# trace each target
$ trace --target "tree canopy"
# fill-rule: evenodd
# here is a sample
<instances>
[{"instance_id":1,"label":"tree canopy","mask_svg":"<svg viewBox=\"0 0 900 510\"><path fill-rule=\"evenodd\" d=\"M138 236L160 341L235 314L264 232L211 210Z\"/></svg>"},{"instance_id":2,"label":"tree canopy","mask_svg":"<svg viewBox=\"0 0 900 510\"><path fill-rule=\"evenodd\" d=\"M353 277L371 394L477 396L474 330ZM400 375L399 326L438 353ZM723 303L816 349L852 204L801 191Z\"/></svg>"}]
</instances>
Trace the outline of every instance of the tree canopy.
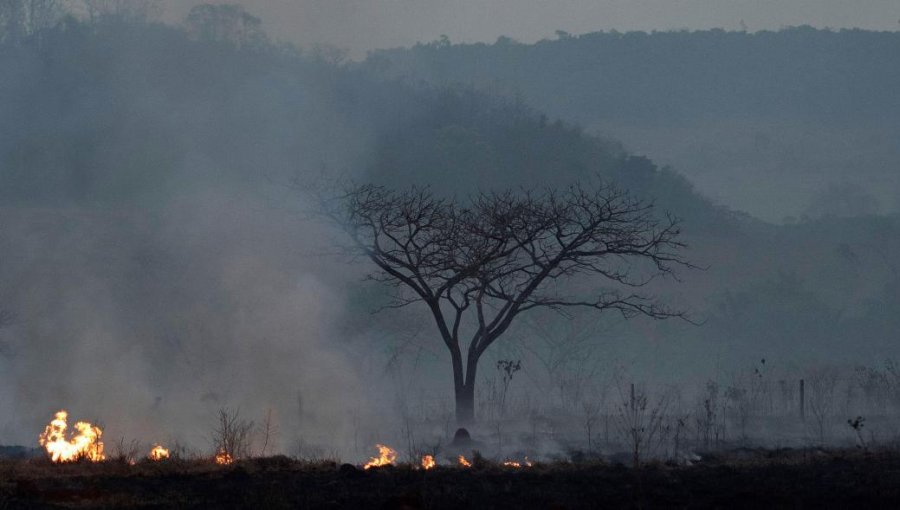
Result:
<instances>
[{"instance_id":1,"label":"tree canopy","mask_svg":"<svg viewBox=\"0 0 900 510\"><path fill-rule=\"evenodd\" d=\"M485 351L507 331L519 315L543 307L563 312L571 307L616 312L627 318L641 315L657 319L684 317L684 313L659 303L642 289L656 277L672 275L674 268L690 266L679 252L683 245L676 218L656 219L654 207L600 181L566 188L478 193L466 202L436 197L426 189L414 188L396 191L369 184L350 186L339 194L321 199L324 213L346 230L352 242L347 248L351 255L368 258L377 268L370 276L397 289L393 308L420 302L427 307L451 356L457 402L457 420L464 424L474 418L474 389L477 365Z\"/></svg>"}]
</instances>

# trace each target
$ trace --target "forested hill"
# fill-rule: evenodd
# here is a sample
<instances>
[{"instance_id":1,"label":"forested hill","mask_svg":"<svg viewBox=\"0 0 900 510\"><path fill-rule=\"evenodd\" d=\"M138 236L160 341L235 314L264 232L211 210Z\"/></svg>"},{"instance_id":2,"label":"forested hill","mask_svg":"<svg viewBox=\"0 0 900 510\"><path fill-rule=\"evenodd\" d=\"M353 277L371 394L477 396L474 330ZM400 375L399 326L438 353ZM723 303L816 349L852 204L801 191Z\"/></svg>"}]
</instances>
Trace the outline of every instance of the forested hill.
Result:
<instances>
[{"instance_id":1,"label":"forested hill","mask_svg":"<svg viewBox=\"0 0 900 510\"><path fill-rule=\"evenodd\" d=\"M409 49L372 52L369 60L376 65L387 59L396 74L409 74L436 82L468 82L509 87L521 91L527 101L542 109L563 115L566 119L587 122L597 119L682 120L695 118L801 116L813 119L895 119L900 117L900 65L900 32L836 31L799 27L773 32L730 32L725 30L666 32L597 32L575 37L561 33L559 39L524 45L503 37L493 44L449 44L448 40L416 45Z\"/></svg>"},{"instance_id":2,"label":"forested hill","mask_svg":"<svg viewBox=\"0 0 900 510\"><path fill-rule=\"evenodd\" d=\"M0 197L9 204L165 204L167 196L213 185L247 192L323 173L363 176L393 185L424 184L446 193L467 193L477 189L561 185L599 175L643 196L657 198L662 206L703 226L728 221L729 215L693 191L686 179L624 151L617 143L592 137L566 123L549 120L523 103L462 87L416 86L378 78L371 70L337 64L318 54L262 43L242 47L233 41L210 40L178 27L118 20L92 23L70 20L35 37L0 49L0 133Z\"/></svg>"},{"instance_id":3,"label":"forested hill","mask_svg":"<svg viewBox=\"0 0 900 510\"><path fill-rule=\"evenodd\" d=\"M724 30L668 32L604 32L573 36L561 32L558 39L524 45L503 37L493 44L451 44L447 39L406 49L373 52L365 64L389 76L438 84L463 83L518 96L538 109L624 141L627 146L661 162L674 165L708 195L732 207L778 222L785 216L817 215L810 205L829 192L829 188L852 182L857 190L869 196L868 204L881 212L895 210L900 184L900 144L895 143L897 127L900 123L900 32L837 31L800 27L771 32L728 32ZM872 212L865 205L859 212Z\"/></svg>"}]
</instances>

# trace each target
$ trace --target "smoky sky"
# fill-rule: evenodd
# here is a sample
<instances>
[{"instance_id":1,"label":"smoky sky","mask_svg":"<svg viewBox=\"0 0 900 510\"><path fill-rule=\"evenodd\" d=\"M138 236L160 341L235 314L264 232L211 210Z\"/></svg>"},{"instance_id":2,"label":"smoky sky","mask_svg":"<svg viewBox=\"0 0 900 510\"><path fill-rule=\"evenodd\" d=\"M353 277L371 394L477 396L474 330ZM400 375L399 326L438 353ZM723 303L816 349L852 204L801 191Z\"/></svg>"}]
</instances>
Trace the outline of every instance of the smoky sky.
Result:
<instances>
[{"instance_id":1,"label":"smoky sky","mask_svg":"<svg viewBox=\"0 0 900 510\"><path fill-rule=\"evenodd\" d=\"M554 36L556 29L576 34L601 30L642 31L717 28L755 31L807 24L821 28L860 28L874 30L897 30L900 26L900 5L894 0L863 0L850 2L845 0L239 0L249 11L262 18L268 30L278 38L305 46L325 44L349 50L354 57L364 56L367 50L410 45L434 40L445 34L454 42L493 42L498 36L509 36L524 43ZM168 0L166 16L169 21L181 19L197 1Z\"/></svg>"},{"instance_id":2,"label":"smoky sky","mask_svg":"<svg viewBox=\"0 0 900 510\"><path fill-rule=\"evenodd\" d=\"M502 100L407 88L366 73L366 66L323 66L318 60L205 45L166 27L127 25L129 38L113 24L98 23L94 30L63 30L36 49L0 51L0 310L11 310L16 322L0 334L0 433L4 442L30 445L55 410L68 407L73 417L102 423L112 444L118 438L184 443L198 451L210 446L210 428L222 407L259 423L271 410L278 424L274 450L311 457L332 453L362 459L374 443L401 444L390 437L417 416L421 439L450 437L452 400L448 356L423 307L373 314L387 296L362 278L372 268L358 261L334 257L341 239L334 225L310 222L304 213L310 206L292 183L327 172L366 175L382 166L409 169L449 168L474 159L472 174L424 171L422 183L464 181L526 144L549 163L574 153L575 169L588 171L601 145L603 161L619 162L617 144L596 143L560 123L547 129L546 119L503 107ZM823 183L821 223L795 219L780 227L707 207L686 181L643 179L657 174L649 159L625 159L636 191L669 190L687 212L711 216L705 231L688 222L689 261L706 270L681 275L686 281L662 300L697 308L698 328L689 323L538 315L491 349L483 365L482 403L495 396L501 360L522 360L525 373L516 379L516 391L547 395L548 409L582 410L580 398L601 398L619 373L705 388L706 378L764 358L795 378L800 366L842 358L845 362L878 363L897 354L900 225L859 206L838 209L838 218L827 219L833 196L869 201L870 186ZM896 0L243 0L273 37L307 47L326 44L350 50L355 59L367 50L434 40L445 33L454 42L493 41L504 35L524 42L555 36L555 30L769 29L792 25L897 30L900 8ZM763 173L747 159L757 147L773 147L772 154L812 154L810 168L823 160L850 161L855 180L879 153L845 147L889 146L889 130L785 124L783 128L730 121L701 126L588 125L686 173L700 191L738 210L787 212L773 206L796 200L812 174L797 173L792 187L772 177L783 173L779 158ZM714 173L718 165L690 166L686 154L697 145L684 138L711 139L716 162L738 156L732 174ZM167 0L164 22L176 23L199 1Z\"/></svg>"}]
</instances>

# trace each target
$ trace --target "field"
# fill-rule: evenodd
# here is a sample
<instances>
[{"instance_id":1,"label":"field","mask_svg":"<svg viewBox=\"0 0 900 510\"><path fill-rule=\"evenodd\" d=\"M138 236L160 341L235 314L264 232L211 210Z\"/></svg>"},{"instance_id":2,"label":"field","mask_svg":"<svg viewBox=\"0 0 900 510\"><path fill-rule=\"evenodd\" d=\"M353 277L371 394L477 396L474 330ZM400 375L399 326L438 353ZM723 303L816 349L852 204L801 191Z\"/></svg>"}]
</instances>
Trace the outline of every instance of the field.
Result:
<instances>
[{"instance_id":1,"label":"field","mask_svg":"<svg viewBox=\"0 0 900 510\"><path fill-rule=\"evenodd\" d=\"M43 459L4 461L0 466L0 508L384 508L388 509L519 508L748 508L758 507L825 508L900 508L900 451L791 449L785 450L740 450L709 456L691 466L649 464L636 471L619 464L537 464L528 468L508 468L487 462L476 462L472 468L440 467L427 471L403 465L365 471L346 464L304 462L282 457L249 460L224 467L205 461L140 462L134 465L113 462L54 465Z\"/></svg>"}]
</instances>

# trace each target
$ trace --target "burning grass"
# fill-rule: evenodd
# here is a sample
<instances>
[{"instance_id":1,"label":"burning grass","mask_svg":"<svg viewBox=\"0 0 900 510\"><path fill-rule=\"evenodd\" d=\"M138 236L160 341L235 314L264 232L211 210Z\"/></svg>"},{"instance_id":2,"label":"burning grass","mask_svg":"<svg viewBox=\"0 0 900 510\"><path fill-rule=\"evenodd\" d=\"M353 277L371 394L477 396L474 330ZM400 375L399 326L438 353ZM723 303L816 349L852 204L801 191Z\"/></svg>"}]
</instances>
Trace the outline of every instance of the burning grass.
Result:
<instances>
[{"instance_id":1,"label":"burning grass","mask_svg":"<svg viewBox=\"0 0 900 510\"><path fill-rule=\"evenodd\" d=\"M98 427L86 422L77 422L74 427L75 432L67 432L68 426L68 413L64 409L56 413L54 418L39 437L39 444L44 447L53 462L62 463L75 462L81 460L88 460L94 462L105 460L104 445L101 440L102 430Z\"/></svg>"},{"instance_id":2,"label":"burning grass","mask_svg":"<svg viewBox=\"0 0 900 510\"><path fill-rule=\"evenodd\" d=\"M187 457L182 447L170 450L157 442L145 453L105 455L101 427L80 421L69 431L66 412L60 410L38 439L46 454L45 458L0 462L0 508L62 507L89 508L151 506L164 507L271 507L494 508L562 508L692 506L698 507L767 506L859 506L900 507L900 452L895 450L741 449L706 456L692 467L652 463L634 469L602 462L533 462L526 457L487 459L478 453L410 456L404 463L396 450L382 443L375 446L379 454L360 465L340 464L336 461L311 462L285 457L252 457L243 441L220 440L232 449L219 448L214 455ZM134 451L141 443L122 440L118 450Z\"/></svg>"},{"instance_id":3,"label":"burning grass","mask_svg":"<svg viewBox=\"0 0 900 510\"><path fill-rule=\"evenodd\" d=\"M157 461L157 462L166 460L170 458L170 450L156 443L151 449L148 458L153 461Z\"/></svg>"},{"instance_id":4,"label":"burning grass","mask_svg":"<svg viewBox=\"0 0 900 510\"><path fill-rule=\"evenodd\" d=\"M379 457L374 457L370 459L370 461L363 466L366 470L377 467L383 467L393 465L397 458L397 452L393 449L382 444L375 445L379 451Z\"/></svg>"},{"instance_id":5,"label":"burning grass","mask_svg":"<svg viewBox=\"0 0 900 510\"><path fill-rule=\"evenodd\" d=\"M214 455L214 462L218 465L226 466L234 463L234 459L227 451L221 450Z\"/></svg>"}]
</instances>

